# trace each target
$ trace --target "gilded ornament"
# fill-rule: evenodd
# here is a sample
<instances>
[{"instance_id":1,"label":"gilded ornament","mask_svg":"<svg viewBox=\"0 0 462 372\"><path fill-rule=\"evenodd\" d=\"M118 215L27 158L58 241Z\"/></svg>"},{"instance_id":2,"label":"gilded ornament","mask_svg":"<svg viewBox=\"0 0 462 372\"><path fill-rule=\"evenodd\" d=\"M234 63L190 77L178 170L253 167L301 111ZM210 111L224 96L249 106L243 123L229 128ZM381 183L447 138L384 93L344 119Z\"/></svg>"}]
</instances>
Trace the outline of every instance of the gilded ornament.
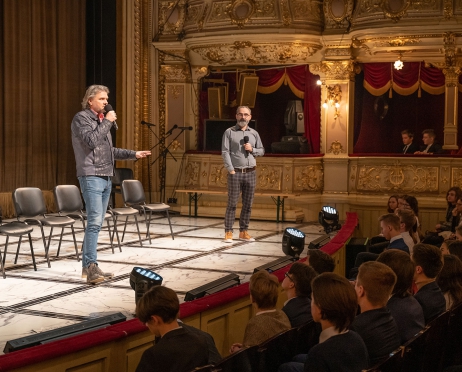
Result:
<instances>
[{"instance_id":1,"label":"gilded ornament","mask_svg":"<svg viewBox=\"0 0 462 372\"><path fill-rule=\"evenodd\" d=\"M309 1L305 0L291 0L291 7L293 10L293 20L302 20L313 19L317 21L321 21L322 17L321 6L321 2L314 0Z\"/></svg>"},{"instance_id":2,"label":"gilded ornament","mask_svg":"<svg viewBox=\"0 0 462 372\"><path fill-rule=\"evenodd\" d=\"M209 182L209 186L218 187L226 187L227 185L227 180L228 172L226 168L225 168L223 164L212 164L210 168Z\"/></svg>"},{"instance_id":3,"label":"gilded ornament","mask_svg":"<svg viewBox=\"0 0 462 372\"><path fill-rule=\"evenodd\" d=\"M290 11L288 3L288 0L280 0L280 4L282 20L283 25L287 27L288 26L290 26L291 22L291 18Z\"/></svg>"},{"instance_id":4,"label":"gilded ornament","mask_svg":"<svg viewBox=\"0 0 462 372\"><path fill-rule=\"evenodd\" d=\"M167 82L184 81L188 79L189 77L189 70L187 66L185 65L162 65L159 74L162 76L164 76Z\"/></svg>"},{"instance_id":5,"label":"gilded ornament","mask_svg":"<svg viewBox=\"0 0 462 372\"><path fill-rule=\"evenodd\" d=\"M323 61L320 63L310 64L309 66L311 73L316 74L323 73L327 79L340 80L354 80L355 70L354 65L354 61L350 59L345 61Z\"/></svg>"},{"instance_id":6,"label":"gilded ornament","mask_svg":"<svg viewBox=\"0 0 462 372\"><path fill-rule=\"evenodd\" d=\"M245 24L249 21L254 13L256 8L255 4L255 0L232 0L231 4L226 7L226 12L231 20L231 23L236 25L240 28L243 28Z\"/></svg>"},{"instance_id":7,"label":"gilded ornament","mask_svg":"<svg viewBox=\"0 0 462 372\"><path fill-rule=\"evenodd\" d=\"M350 26L350 21L352 16L353 8L353 0L327 0L323 2L323 3L326 28L345 28Z\"/></svg>"},{"instance_id":8,"label":"gilded ornament","mask_svg":"<svg viewBox=\"0 0 462 372\"><path fill-rule=\"evenodd\" d=\"M418 38L411 38L400 37L396 38L390 38L387 40L380 40L374 43L376 47L402 47L417 44L421 42L422 41Z\"/></svg>"},{"instance_id":9,"label":"gilded ornament","mask_svg":"<svg viewBox=\"0 0 462 372\"><path fill-rule=\"evenodd\" d=\"M276 167L264 165L257 168L257 188L261 190L281 190L280 176L282 172L281 168L276 166Z\"/></svg>"},{"instance_id":10,"label":"gilded ornament","mask_svg":"<svg viewBox=\"0 0 462 372\"><path fill-rule=\"evenodd\" d=\"M181 93L183 93L183 86L179 85L169 85L168 87L168 91L171 95L174 100L178 99Z\"/></svg>"},{"instance_id":11,"label":"gilded ornament","mask_svg":"<svg viewBox=\"0 0 462 372\"><path fill-rule=\"evenodd\" d=\"M390 18L393 22L397 22L402 18L407 15L407 11L410 5L410 0L404 0L404 4L400 7L402 8L396 10L392 4L391 5L392 0L384 0L381 5L385 17Z\"/></svg>"},{"instance_id":12,"label":"gilded ornament","mask_svg":"<svg viewBox=\"0 0 462 372\"><path fill-rule=\"evenodd\" d=\"M337 155L341 153L346 153L340 141L337 140L333 142L332 143L330 147L327 152L330 153L334 153L332 154Z\"/></svg>"},{"instance_id":13,"label":"gilded ornament","mask_svg":"<svg viewBox=\"0 0 462 372\"><path fill-rule=\"evenodd\" d=\"M200 166L198 162L188 162L188 163L185 168L185 179L184 183L186 188L193 188L193 187L198 185L199 183L199 170Z\"/></svg>"},{"instance_id":14,"label":"gilded ornament","mask_svg":"<svg viewBox=\"0 0 462 372\"><path fill-rule=\"evenodd\" d=\"M323 185L323 176L322 167L317 165L314 165L297 168L295 171L295 182L294 189L302 191L302 190L313 191L322 191Z\"/></svg>"},{"instance_id":15,"label":"gilded ornament","mask_svg":"<svg viewBox=\"0 0 462 372\"><path fill-rule=\"evenodd\" d=\"M175 151L182 147L180 142L178 140L174 140L169 146L173 151Z\"/></svg>"},{"instance_id":16,"label":"gilded ornament","mask_svg":"<svg viewBox=\"0 0 462 372\"><path fill-rule=\"evenodd\" d=\"M158 24L162 26L159 27L158 33L162 35L175 34L181 33L185 21L186 15L187 0L180 0L176 2L168 1L159 1L158 6ZM172 15L172 11L177 11L176 22L168 22L173 17L169 17Z\"/></svg>"},{"instance_id":17,"label":"gilded ornament","mask_svg":"<svg viewBox=\"0 0 462 372\"><path fill-rule=\"evenodd\" d=\"M265 0L263 1L257 1L255 5L255 9L254 18L276 18L275 0Z\"/></svg>"}]
</instances>

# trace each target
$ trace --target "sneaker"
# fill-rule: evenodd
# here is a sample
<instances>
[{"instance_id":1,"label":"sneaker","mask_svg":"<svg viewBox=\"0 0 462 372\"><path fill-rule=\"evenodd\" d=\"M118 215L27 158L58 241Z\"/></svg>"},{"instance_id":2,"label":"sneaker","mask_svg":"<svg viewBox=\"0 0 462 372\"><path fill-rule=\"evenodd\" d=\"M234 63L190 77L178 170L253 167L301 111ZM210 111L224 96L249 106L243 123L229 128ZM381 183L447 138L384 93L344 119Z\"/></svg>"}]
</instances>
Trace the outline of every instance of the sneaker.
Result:
<instances>
[{"instance_id":1,"label":"sneaker","mask_svg":"<svg viewBox=\"0 0 462 372\"><path fill-rule=\"evenodd\" d=\"M91 263L87 269L87 283L90 284L95 284L104 281L104 277L99 275L96 271L97 266L95 263Z\"/></svg>"},{"instance_id":2,"label":"sneaker","mask_svg":"<svg viewBox=\"0 0 462 372\"><path fill-rule=\"evenodd\" d=\"M228 231L226 232L225 233L225 237L224 242L228 243L232 243L233 241L233 233L232 231Z\"/></svg>"},{"instance_id":3,"label":"sneaker","mask_svg":"<svg viewBox=\"0 0 462 372\"><path fill-rule=\"evenodd\" d=\"M85 279L87 278L88 272L88 268L86 267L82 267L82 278Z\"/></svg>"},{"instance_id":4,"label":"sneaker","mask_svg":"<svg viewBox=\"0 0 462 372\"><path fill-rule=\"evenodd\" d=\"M115 275L112 273L108 272L104 272L100 269L98 265L96 265L96 273L105 278L111 278Z\"/></svg>"},{"instance_id":5,"label":"sneaker","mask_svg":"<svg viewBox=\"0 0 462 372\"><path fill-rule=\"evenodd\" d=\"M240 231L239 236L239 240L242 240L252 242L256 240L250 236L246 230L242 231Z\"/></svg>"}]
</instances>

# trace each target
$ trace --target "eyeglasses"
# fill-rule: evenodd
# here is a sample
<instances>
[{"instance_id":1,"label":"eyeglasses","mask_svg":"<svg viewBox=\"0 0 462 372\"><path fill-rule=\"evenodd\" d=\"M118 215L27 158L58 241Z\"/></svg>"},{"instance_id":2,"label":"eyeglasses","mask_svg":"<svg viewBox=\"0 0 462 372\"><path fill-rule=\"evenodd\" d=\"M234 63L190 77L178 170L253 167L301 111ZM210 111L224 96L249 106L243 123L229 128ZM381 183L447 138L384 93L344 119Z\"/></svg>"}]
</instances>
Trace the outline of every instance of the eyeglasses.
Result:
<instances>
[{"instance_id":1,"label":"eyeglasses","mask_svg":"<svg viewBox=\"0 0 462 372\"><path fill-rule=\"evenodd\" d=\"M289 276L289 272L287 272L285 273L285 277L286 277L291 281L293 282L293 279Z\"/></svg>"},{"instance_id":2,"label":"eyeglasses","mask_svg":"<svg viewBox=\"0 0 462 372\"><path fill-rule=\"evenodd\" d=\"M237 116L246 117L250 116L250 114L244 113L239 113L235 115Z\"/></svg>"}]
</instances>

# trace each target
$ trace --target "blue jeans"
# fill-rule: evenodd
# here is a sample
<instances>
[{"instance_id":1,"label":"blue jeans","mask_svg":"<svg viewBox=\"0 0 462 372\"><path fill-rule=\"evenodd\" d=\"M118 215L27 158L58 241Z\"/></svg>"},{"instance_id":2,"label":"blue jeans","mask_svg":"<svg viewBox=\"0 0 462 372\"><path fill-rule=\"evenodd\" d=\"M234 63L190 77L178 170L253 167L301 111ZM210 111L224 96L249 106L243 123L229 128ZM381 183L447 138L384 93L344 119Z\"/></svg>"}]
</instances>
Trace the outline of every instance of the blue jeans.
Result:
<instances>
[{"instance_id":1,"label":"blue jeans","mask_svg":"<svg viewBox=\"0 0 462 372\"><path fill-rule=\"evenodd\" d=\"M86 205L87 219L87 225L85 233L83 245L82 266L87 267L92 263L97 263L97 248L98 236L102 226L107 208L112 186L111 178L106 176L106 179L95 176L81 176L79 180L81 191Z\"/></svg>"}]
</instances>

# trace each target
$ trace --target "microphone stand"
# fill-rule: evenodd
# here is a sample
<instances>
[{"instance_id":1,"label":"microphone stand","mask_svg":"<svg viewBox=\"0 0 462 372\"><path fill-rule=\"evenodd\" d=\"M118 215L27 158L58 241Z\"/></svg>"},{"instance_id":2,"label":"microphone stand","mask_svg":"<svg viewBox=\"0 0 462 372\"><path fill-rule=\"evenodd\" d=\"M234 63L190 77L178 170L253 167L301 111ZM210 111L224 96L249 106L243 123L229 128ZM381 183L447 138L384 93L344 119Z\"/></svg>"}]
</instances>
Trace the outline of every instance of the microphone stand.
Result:
<instances>
[{"instance_id":1,"label":"microphone stand","mask_svg":"<svg viewBox=\"0 0 462 372\"><path fill-rule=\"evenodd\" d=\"M162 157L162 166L161 183L160 187L161 197L161 202L165 202L165 194L166 172L166 157L169 153L176 162L177 160L168 148L174 141L177 137L178 139L179 133L172 142L161 151L158 157L151 162L151 166L160 158ZM165 143L165 141L172 133L173 132L168 132L167 134L158 138L159 142L151 148L151 151L156 147L162 143ZM182 133L181 131L180 134Z\"/></svg>"}]
</instances>

